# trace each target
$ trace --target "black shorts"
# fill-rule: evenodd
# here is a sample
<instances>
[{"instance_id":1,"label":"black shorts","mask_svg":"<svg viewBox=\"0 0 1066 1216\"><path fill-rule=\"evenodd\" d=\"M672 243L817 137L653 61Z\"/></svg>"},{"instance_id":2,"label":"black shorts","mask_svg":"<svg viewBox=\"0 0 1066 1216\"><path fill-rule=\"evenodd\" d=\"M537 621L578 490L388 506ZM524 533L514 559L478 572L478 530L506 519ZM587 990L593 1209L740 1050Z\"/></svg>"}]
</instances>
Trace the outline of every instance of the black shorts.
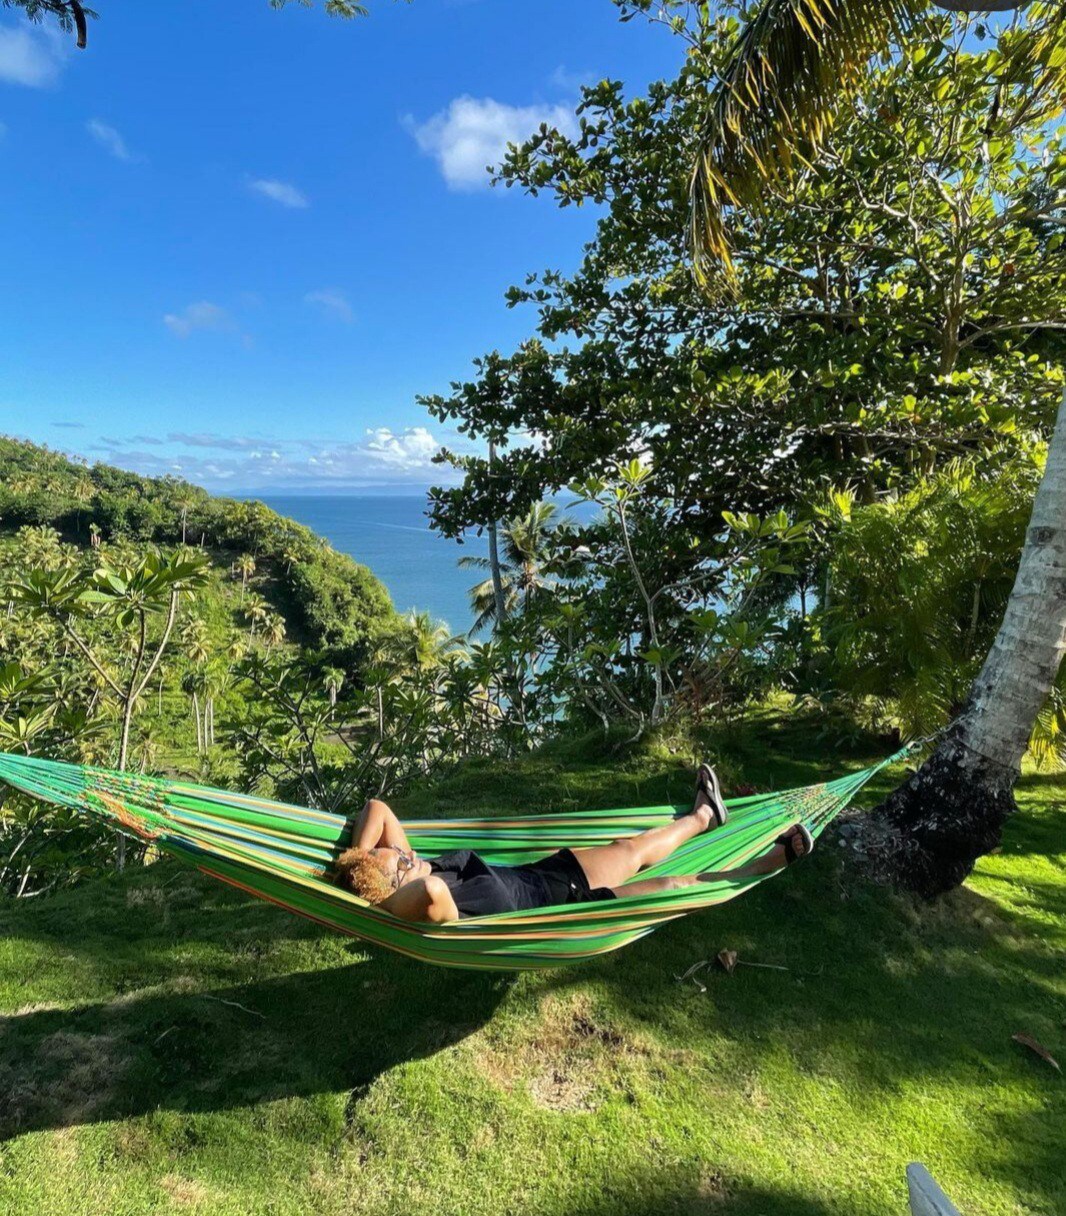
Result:
<instances>
[{"instance_id":1,"label":"black shorts","mask_svg":"<svg viewBox=\"0 0 1066 1216\"><path fill-rule=\"evenodd\" d=\"M529 871L537 875L544 888L545 902L543 906L592 902L617 898L610 888L591 888L587 877L580 863L571 849L564 849L529 865L515 868Z\"/></svg>"}]
</instances>

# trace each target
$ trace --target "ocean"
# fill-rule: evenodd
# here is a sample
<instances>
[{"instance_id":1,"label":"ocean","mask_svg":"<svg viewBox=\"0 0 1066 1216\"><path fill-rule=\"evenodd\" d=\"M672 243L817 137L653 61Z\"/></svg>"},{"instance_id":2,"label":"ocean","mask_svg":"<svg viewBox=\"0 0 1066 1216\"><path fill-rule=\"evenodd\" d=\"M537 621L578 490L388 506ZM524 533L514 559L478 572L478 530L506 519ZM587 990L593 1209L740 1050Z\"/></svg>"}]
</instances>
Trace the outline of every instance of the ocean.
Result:
<instances>
[{"instance_id":1,"label":"ocean","mask_svg":"<svg viewBox=\"0 0 1066 1216\"><path fill-rule=\"evenodd\" d=\"M270 508L305 525L368 568L385 584L398 611L422 610L445 622L453 633L466 632L473 620L469 602L469 588L486 576L475 570L462 570L456 563L464 555L487 556L487 540L473 537L461 546L428 529L425 496L293 496L261 497Z\"/></svg>"}]
</instances>

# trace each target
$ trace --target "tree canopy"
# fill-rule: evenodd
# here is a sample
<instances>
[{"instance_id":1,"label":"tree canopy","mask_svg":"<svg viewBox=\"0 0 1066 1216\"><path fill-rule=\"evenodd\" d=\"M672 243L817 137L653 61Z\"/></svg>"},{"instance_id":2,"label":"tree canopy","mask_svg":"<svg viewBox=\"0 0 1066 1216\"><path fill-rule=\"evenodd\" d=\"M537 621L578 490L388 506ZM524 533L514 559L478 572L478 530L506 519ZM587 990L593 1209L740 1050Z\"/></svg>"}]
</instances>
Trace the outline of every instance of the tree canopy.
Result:
<instances>
[{"instance_id":1,"label":"tree canopy","mask_svg":"<svg viewBox=\"0 0 1066 1216\"><path fill-rule=\"evenodd\" d=\"M627 97L620 82L607 80L583 90L577 138L547 128L510 153L499 177L504 186L553 195L560 206L596 205L604 212L577 272L536 273L508 292L509 303L538 310L534 336L508 355L494 350L475 361L475 375L424 401L430 411L468 436L495 441L497 458L449 457L466 474L462 487L432 492L435 523L449 534L522 512L544 495L645 451L655 461L661 493L673 501L675 523L698 531L717 528L723 510L773 510L832 489L854 487L868 500L958 457L980 458L989 468L1047 434L1057 399L1066 317L1066 266L1060 253L1066 150L1053 124L1060 102L1050 91L1034 97L1012 87L1020 67L1009 45L953 40L948 18L930 18L865 85L856 112L828 136L822 158L784 192L770 191L756 215L735 217L733 241L738 290L708 298L692 281L686 257L687 162L698 145L703 93L732 51L728 24L688 59L676 80L654 83L645 96Z\"/></svg>"}]
</instances>

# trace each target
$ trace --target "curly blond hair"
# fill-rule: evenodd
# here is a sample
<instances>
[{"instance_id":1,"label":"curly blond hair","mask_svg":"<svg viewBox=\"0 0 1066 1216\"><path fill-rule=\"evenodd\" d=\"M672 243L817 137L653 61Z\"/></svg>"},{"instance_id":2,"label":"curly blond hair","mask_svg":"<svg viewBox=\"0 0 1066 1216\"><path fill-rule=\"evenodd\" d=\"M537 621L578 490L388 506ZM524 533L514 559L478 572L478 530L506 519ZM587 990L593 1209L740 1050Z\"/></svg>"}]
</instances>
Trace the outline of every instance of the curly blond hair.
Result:
<instances>
[{"instance_id":1,"label":"curly blond hair","mask_svg":"<svg viewBox=\"0 0 1066 1216\"><path fill-rule=\"evenodd\" d=\"M337 883L372 904L380 903L394 893L394 886L382 860L364 848L350 848L340 855L336 864Z\"/></svg>"}]
</instances>

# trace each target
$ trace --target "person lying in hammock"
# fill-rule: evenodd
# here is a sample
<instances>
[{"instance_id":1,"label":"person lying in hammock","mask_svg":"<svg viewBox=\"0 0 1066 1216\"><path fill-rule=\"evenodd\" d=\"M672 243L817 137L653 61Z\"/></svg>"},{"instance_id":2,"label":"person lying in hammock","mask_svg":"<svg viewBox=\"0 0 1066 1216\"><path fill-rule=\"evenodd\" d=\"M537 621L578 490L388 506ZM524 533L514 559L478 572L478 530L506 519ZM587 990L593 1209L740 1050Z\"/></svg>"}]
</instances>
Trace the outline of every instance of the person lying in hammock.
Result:
<instances>
[{"instance_id":1,"label":"person lying in hammock","mask_svg":"<svg viewBox=\"0 0 1066 1216\"><path fill-rule=\"evenodd\" d=\"M650 894L681 888L723 876L716 873L651 878L636 882L629 881L645 869L667 858L687 841L701 833L723 826L729 817L712 767L703 764L699 770L693 811L668 824L601 846L562 850L533 863L515 866L488 865L474 851L460 850L422 859L410 846L401 822L383 800L370 799L358 817L352 831L352 847L339 856L335 872L340 885L400 918L417 922L442 923L465 917ZM812 834L798 822L779 837L771 853L745 867L728 871L731 878L770 873L811 852Z\"/></svg>"}]
</instances>

